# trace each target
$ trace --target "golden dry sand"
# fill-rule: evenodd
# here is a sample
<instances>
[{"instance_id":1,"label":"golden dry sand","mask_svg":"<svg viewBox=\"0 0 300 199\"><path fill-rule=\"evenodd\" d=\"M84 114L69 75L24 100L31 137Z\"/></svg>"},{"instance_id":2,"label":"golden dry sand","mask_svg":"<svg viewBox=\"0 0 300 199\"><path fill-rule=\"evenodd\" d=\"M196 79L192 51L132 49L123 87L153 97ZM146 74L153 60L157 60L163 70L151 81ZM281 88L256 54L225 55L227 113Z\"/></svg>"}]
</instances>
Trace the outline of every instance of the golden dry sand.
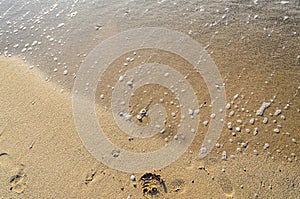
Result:
<instances>
[{"instance_id":1,"label":"golden dry sand","mask_svg":"<svg viewBox=\"0 0 300 199\"><path fill-rule=\"evenodd\" d=\"M235 68L228 70L221 70L222 75L226 80L228 103L232 100L235 93L240 95L232 104L232 108L228 112L235 110L235 115L227 118L218 146L203 160L197 160L198 152L203 138L203 134L208 128L201 123L205 120L209 120L210 110L208 106L203 106L199 131L193 143L185 154L175 162L158 172L166 183L166 190L160 189L160 194L153 198L189 198L193 199L220 198L299 198L300 194L299 144L300 140L299 129L299 70L292 68L288 70L278 68L267 84L263 83L270 75L272 70L262 73L250 68L238 75L233 75ZM29 70L28 65L16 58L5 58L1 57L0 62L0 111L0 198L114 198L123 199L128 197L140 199L144 198L140 182L134 182L130 180L131 174L110 169L99 162L86 151L75 129L72 114L72 97L70 93L60 93L56 86L44 81L43 74L36 69ZM104 128L108 131L112 138L118 136L116 129L110 122L111 118L109 110L100 112L98 114ZM267 125L262 123L263 117L257 117L254 112L265 101L272 99L276 95L274 102L264 115L270 119ZM116 144L139 152L140 148L131 148L129 142L124 144L126 137L116 140ZM241 126L242 132L232 137L233 130L227 128L227 122L232 122L233 127ZM197 96L202 104L207 99L207 93ZM278 109L282 109L282 114L278 116L270 116ZM159 143L163 143L164 137L157 137L152 138ZM221 160L223 151L227 152L228 160ZM249 121L252 117L257 119L255 125L250 125ZM258 135L254 136L253 131L256 126L259 130ZM273 132L274 127L280 129L279 135ZM133 99L132 104L133 110L138 101ZM152 148L150 143L144 143L145 148ZM291 104L289 110L284 109L287 103ZM267 149L263 148L266 142L271 146ZM190 81L198 83L201 79L196 81L192 76ZM244 122L240 126L236 119L240 119ZM246 147L242 148L241 143L248 143ZM134 174L138 180L142 174ZM245 132L247 128L251 130L250 134ZM286 116L285 120L281 119L281 115ZM259 155L253 154L256 149ZM291 139L297 140L295 144ZM236 150L241 147L241 152ZM183 69L177 69L184 73ZM277 123L272 122L277 119Z\"/></svg>"}]
</instances>

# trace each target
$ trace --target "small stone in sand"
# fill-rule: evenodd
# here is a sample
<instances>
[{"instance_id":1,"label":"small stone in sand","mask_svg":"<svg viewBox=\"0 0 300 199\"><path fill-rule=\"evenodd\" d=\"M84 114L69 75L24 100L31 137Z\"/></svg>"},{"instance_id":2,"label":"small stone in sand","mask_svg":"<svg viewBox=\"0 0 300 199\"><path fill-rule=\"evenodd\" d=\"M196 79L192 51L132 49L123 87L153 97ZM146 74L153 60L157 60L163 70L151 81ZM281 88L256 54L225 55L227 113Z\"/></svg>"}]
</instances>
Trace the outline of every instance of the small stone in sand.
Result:
<instances>
[{"instance_id":1,"label":"small stone in sand","mask_svg":"<svg viewBox=\"0 0 300 199\"><path fill-rule=\"evenodd\" d=\"M232 128L232 123L230 122L228 122L227 126L230 131Z\"/></svg>"},{"instance_id":2,"label":"small stone in sand","mask_svg":"<svg viewBox=\"0 0 300 199\"><path fill-rule=\"evenodd\" d=\"M130 178L132 181L135 181L136 179L134 175L131 175Z\"/></svg>"},{"instance_id":3,"label":"small stone in sand","mask_svg":"<svg viewBox=\"0 0 300 199\"><path fill-rule=\"evenodd\" d=\"M226 108L226 109L230 109L231 108L231 104L229 103L227 103Z\"/></svg>"},{"instance_id":4,"label":"small stone in sand","mask_svg":"<svg viewBox=\"0 0 300 199\"><path fill-rule=\"evenodd\" d=\"M248 144L243 142L241 143L241 147L246 148Z\"/></svg>"},{"instance_id":5,"label":"small stone in sand","mask_svg":"<svg viewBox=\"0 0 300 199\"><path fill-rule=\"evenodd\" d=\"M124 80L124 76L120 76L119 79L120 83L121 82Z\"/></svg>"},{"instance_id":6,"label":"small stone in sand","mask_svg":"<svg viewBox=\"0 0 300 199\"><path fill-rule=\"evenodd\" d=\"M197 116L200 112L200 109L195 109L194 112Z\"/></svg>"},{"instance_id":7,"label":"small stone in sand","mask_svg":"<svg viewBox=\"0 0 300 199\"><path fill-rule=\"evenodd\" d=\"M257 150L253 150L254 155L258 155L258 151Z\"/></svg>"},{"instance_id":8,"label":"small stone in sand","mask_svg":"<svg viewBox=\"0 0 300 199\"><path fill-rule=\"evenodd\" d=\"M271 146L267 143L266 142L263 148L266 149L270 147Z\"/></svg>"},{"instance_id":9,"label":"small stone in sand","mask_svg":"<svg viewBox=\"0 0 300 199\"><path fill-rule=\"evenodd\" d=\"M127 84L129 87L133 87L133 82L132 81L128 81Z\"/></svg>"},{"instance_id":10,"label":"small stone in sand","mask_svg":"<svg viewBox=\"0 0 300 199\"><path fill-rule=\"evenodd\" d=\"M253 134L255 137L258 133L258 128L255 128Z\"/></svg>"},{"instance_id":11,"label":"small stone in sand","mask_svg":"<svg viewBox=\"0 0 300 199\"><path fill-rule=\"evenodd\" d=\"M273 130L275 134L276 132L277 134L281 131L277 128Z\"/></svg>"},{"instance_id":12,"label":"small stone in sand","mask_svg":"<svg viewBox=\"0 0 300 199\"><path fill-rule=\"evenodd\" d=\"M222 154L222 160L227 160L227 155L226 151L223 151Z\"/></svg>"},{"instance_id":13,"label":"small stone in sand","mask_svg":"<svg viewBox=\"0 0 300 199\"><path fill-rule=\"evenodd\" d=\"M146 109L142 109L140 112L141 115L146 116L147 112L147 110Z\"/></svg>"},{"instance_id":14,"label":"small stone in sand","mask_svg":"<svg viewBox=\"0 0 300 199\"><path fill-rule=\"evenodd\" d=\"M233 98L233 100L236 100L239 96L239 94L236 94Z\"/></svg>"},{"instance_id":15,"label":"small stone in sand","mask_svg":"<svg viewBox=\"0 0 300 199\"><path fill-rule=\"evenodd\" d=\"M213 119L217 116L216 115L215 113L212 113L210 117Z\"/></svg>"},{"instance_id":16,"label":"small stone in sand","mask_svg":"<svg viewBox=\"0 0 300 199\"><path fill-rule=\"evenodd\" d=\"M279 109L275 111L274 115L276 116L280 115L282 111Z\"/></svg>"},{"instance_id":17,"label":"small stone in sand","mask_svg":"<svg viewBox=\"0 0 300 199\"><path fill-rule=\"evenodd\" d=\"M290 106L290 104L288 104L283 108L286 110L288 110Z\"/></svg>"}]
</instances>

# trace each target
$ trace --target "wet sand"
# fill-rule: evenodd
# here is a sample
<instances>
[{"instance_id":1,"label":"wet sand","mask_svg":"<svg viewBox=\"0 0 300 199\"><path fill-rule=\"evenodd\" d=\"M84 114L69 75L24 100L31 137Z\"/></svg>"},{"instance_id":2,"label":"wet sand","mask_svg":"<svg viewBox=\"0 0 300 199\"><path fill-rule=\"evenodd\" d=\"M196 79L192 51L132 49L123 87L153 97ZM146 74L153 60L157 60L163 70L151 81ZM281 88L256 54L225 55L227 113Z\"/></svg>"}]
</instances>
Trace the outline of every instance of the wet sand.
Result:
<instances>
[{"instance_id":1,"label":"wet sand","mask_svg":"<svg viewBox=\"0 0 300 199\"><path fill-rule=\"evenodd\" d=\"M132 182L129 174L110 169L93 158L83 146L74 126L72 115L71 98L71 93L60 93L60 89L45 81L40 71L28 69L28 65L15 58L5 58L1 57L1 134L0 138L1 146L1 196L16 198L66 198L96 197L105 198L126 198L130 195L134 198L143 198L140 182ZM158 172L166 182L167 194L162 191L158 198L225 198L231 196L235 198L254 198L256 193L260 198L297 198L299 194L299 146L292 139L300 140L299 135L299 103L297 74L290 71L276 71L282 75L276 75L265 88L266 92L254 90L252 96L250 88L235 92L228 89L228 99L232 99L235 94L240 94L228 111L235 110L236 114L226 119L226 124L232 121L233 127L241 125L242 131L235 136L230 135L232 131L225 126L217 146L204 160L197 160L197 156L202 137L200 133L186 153L174 163ZM274 93L268 91L267 86L276 86L276 97L270 108L266 110L265 114L269 119L269 124L262 124L262 117L255 116L252 112L260 107L262 102L272 98ZM111 134L108 113L104 112L101 116L103 125ZM250 118L246 112L241 111L242 107L249 111L257 120L254 125L249 124ZM277 85L276 82L284 82L287 75L296 83L282 84ZM242 75L243 82L248 82L244 80L254 74L258 80L257 73L249 71L246 75ZM204 119L209 117L209 110L206 106L201 109ZM282 114L278 116L269 116L278 108L282 109ZM228 160L222 160L222 151L227 151ZM259 128L259 133L255 137L253 133L254 127ZM206 127L201 123L199 131L205 131ZM243 125L236 124L236 119L242 119ZM289 110L283 110L287 103L291 104ZM281 125L279 134L272 132ZM266 142L271 146L267 149L263 148ZM246 147L240 146L242 142L248 143ZM279 122L275 124L271 121L275 118ZM246 128L251 129L251 133L246 133ZM138 179L142 174L134 174ZM279 117L285 115L285 120ZM255 86L253 83L247 86ZM253 150L257 150L257 156Z\"/></svg>"}]
</instances>

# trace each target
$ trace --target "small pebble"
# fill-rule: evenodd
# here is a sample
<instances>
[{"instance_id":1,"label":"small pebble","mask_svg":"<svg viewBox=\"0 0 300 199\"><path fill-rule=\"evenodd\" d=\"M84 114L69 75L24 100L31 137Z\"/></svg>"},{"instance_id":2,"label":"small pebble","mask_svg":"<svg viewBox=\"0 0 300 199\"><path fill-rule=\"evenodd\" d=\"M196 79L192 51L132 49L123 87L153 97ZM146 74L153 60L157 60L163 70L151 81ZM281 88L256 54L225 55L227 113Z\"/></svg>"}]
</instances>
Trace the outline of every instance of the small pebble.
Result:
<instances>
[{"instance_id":1,"label":"small pebble","mask_svg":"<svg viewBox=\"0 0 300 199\"><path fill-rule=\"evenodd\" d=\"M239 94L236 94L233 98L233 100L236 100L239 96Z\"/></svg>"},{"instance_id":2,"label":"small pebble","mask_svg":"<svg viewBox=\"0 0 300 199\"><path fill-rule=\"evenodd\" d=\"M258 155L258 151L257 150L253 150L254 155Z\"/></svg>"},{"instance_id":3,"label":"small pebble","mask_svg":"<svg viewBox=\"0 0 300 199\"><path fill-rule=\"evenodd\" d=\"M296 154L295 153L291 153L291 157L296 157Z\"/></svg>"},{"instance_id":4,"label":"small pebble","mask_svg":"<svg viewBox=\"0 0 300 199\"><path fill-rule=\"evenodd\" d=\"M282 111L279 109L275 111L274 115L276 116L280 115Z\"/></svg>"},{"instance_id":5,"label":"small pebble","mask_svg":"<svg viewBox=\"0 0 300 199\"><path fill-rule=\"evenodd\" d=\"M124 80L124 76L120 76L119 79L120 83L121 82Z\"/></svg>"},{"instance_id":6,"label":"small pebble","mask_svg":"<svg viewBox=\"0 0 300 199\"><path fill-rule=\"evenodd\" d=\"M57 28L59 28L65 25L64 23L61 23L57 25Z\"/></svg>"},{"instance_id":7,"label":"small pebble","mask_svg":"<svg viewBox=\"0 0 300 199\"><path fill-rule=\"evenodd\" d=\"M263 123L266 124L268 123L268 118L265 117L263 120Z\"/></svg>"},{"instance_id":8,"label":"small pebble","mask_svg":"<svg viewBox=\"0 0 300 199\"><path fill-rule=\"evenodd\" d=\"M273 130L275 134L276 132L277 134L281 131L277 128Z\"/></svg>"},{"instance_id":9,"label":"small pebble","mask_svg":"<svg viewBox=\"0 0 300 199\"><path fill-rule=\"evenodd\" d=\"M263 148L266 149L270 147L271 146L267 143L266 142Z\"/></svg>"},{"instance_id":10,"label":"small pebble","mask_svg":"<svg viewBox=\"0 0 300 199\"><path fill-rule=\"evenodd\" d=\"M227 125L228 129L232 130L230 129L232 129L232 123L230 122L229 121Z\"/></svg>"},{"instance_id":11,"label":"small pebble","mask_svg":"<svg viewBox=\"0 0 300 199\"><path fill-rule=\"evenodd\" d=\"M132 181L135 181L136 179L134 175L131 175L130 178Z\"/></svg>"},{"instance_id":12,"label":"small pebble","mask_svg":"<svg viewBox=\"0 0 300 199\"><path fill-rule=\"evenodd\" d=\"M132 81L128 81L127 84L130 88L131 87L133 86L133 82Z\"/></svg>"},{"instance_id":13,"label":"small pebble","mask_svg":"<svg viewBox=\"0 0 300 199\"><path fill-rule=\"evenodd\" d=\"M223 151L222 154L222 160L227 160L227 155L226 151Z\"/></svg>"},{"instance_id":14,"label":"small pebble","mask_svg":"<svg viewBox=\"0 0 300 199\"><path fill-rule=\"evenodd\" d=\"M146 116L147 112L147 110L146 109L142 109L140 112L141 115Z\"/></svg>"},{"instance_id":15,"label":"small pebble","mask_svg":"<svg viewBox=\"0 0 300 199\"><path fill-rule=\"evenodd\" d=\"M197 116L200 112L200 109L195 109L194 112Z\"/></svg>"},{"instance_id":16,"label":"small pebble","mask_svg":"<svg viewBox=\"0 0 300 199\"><path fill-rule=\"evenodd\" d=\"M248 144L243 142L242 144L241 142L241 147L246 148Z\"/></svg>"},{"instance_id":17,"label":"small pebble","mask_svg":"<svg viewBox=\"0 0 300 199\"><path fill-rule=\"evenodd\" d=\"M258 128L255 128L253 134L255 137L258 133Z\"/></svg>"},{"instance_id":18,"label":"small pebble","mask_svg":"<svg viewBox=\"0 0 300 199\"><path fill-rule=\"evenodd\" d=\"M212 113L210 117L213 119L217 116L216 115L215 113Z\"/></svg>"},{"instance_id":19,"label":"small pebble","mask_svg":"<svg viewBox=\"0 0 300 199\"><path fill-rule=\"evenodd\" d=\"M226 108L226 109L230 109L231 108L231 104L229 103L227 103Z\"/></svg>"},{"instance_id":20,"label":"small pebble","mask_svg":"<svg viewBox=\"0 0 300 199\"><path fill-rule=\"evenodd\" d=\"M288 104L283 108L286 110L288 110L290 106L290 104Z\"/></svg>"}]
</instances>

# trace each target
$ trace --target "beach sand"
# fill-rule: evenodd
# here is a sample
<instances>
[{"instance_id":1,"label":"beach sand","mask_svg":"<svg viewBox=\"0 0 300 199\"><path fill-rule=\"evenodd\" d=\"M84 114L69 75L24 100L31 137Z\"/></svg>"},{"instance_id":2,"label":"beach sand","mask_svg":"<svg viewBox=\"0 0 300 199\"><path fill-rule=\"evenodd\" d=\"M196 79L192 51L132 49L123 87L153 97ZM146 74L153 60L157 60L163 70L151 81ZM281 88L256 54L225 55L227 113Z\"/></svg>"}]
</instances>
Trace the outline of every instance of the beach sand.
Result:
<instances>
[{"instance_id":1,"label":"beach sand","mask_svg":"<svg viewBox=\"0 0 300 199\"><path fill-rule=\"evenodd\" d=\"M242 74L239 83L239 89L235 88L237 77L227 81L227 97L229 103L235 94L239 94L228 113L232 110L236 112L234 116L226 118L225 126L217 146L207 157L201 160L197 159L199 148L203 136L200 132L187 152L175 162L160 171L156 171L163 179L167 188L166 193L162 189L156 198L253 198L257 197L262 198L298 198L300 189L299 162L299 98L298 91L299 81L297 71L278 69L269 84L256 80L264 77L255 71L247 70L247 76ZM37 69L29 70L27 64L15 57L7 58L1 57L0 62L1 71L0 138L0 177L0 194L2 198L128 198L144 198L140 182L130 180L131 174L110 169L95 159L84 147L75 129L72 113L72 93L65 92L61 93L57 86L45 81L44 75ZM254 112L261 106L262 102L271 99L276 95L270 108L266 110L265 116L269 118L268 124L262 124L263 117L256 116ZM114 129L110 123L110 114L106 111L98 112L104 129L108 130L110 135L114 135ZM233 137L226 124L231 121L234 126L238 126L236 119L242 119L242 132ZM242 107L250 111L254 118L258 118L254 125L249 124L250 116L241 110ZM208 107L202 107L203 121L209 118L210 112ZM270 116L269 113L274 113L279 107L283 113L278 116ZM222 160L222 151L227 151L228 160ZM254 126L260 130L257 136L253 135ZM199 132L207 130L201 121ZM274 127L280 129L279 135L273 132ZM155 137L153 141L161 142L162 137ZM283 109L288 102L291 107L287 110ZM267 149L263 148L266 142L271 146ZM244 142L248 144L245 148L239 145ZM245 132L246 128L252 129L250 134ZM254 75L256 81L248 83ZM138 180L142 174L134 174ZM277 94L271 91L275 86ZM153 145L144 143L146 148ZM117 140L116 143L122 146L121 141ZM285 115L285 121L279 116ZM256 148L258 155L253 154ZM200 100L205 100L205 94ZM275 118L278 123L272 123ZM241 148L240 153L236 148ZM264 87L259 87L258 83Z\"/></svg>"}]
</instances>

